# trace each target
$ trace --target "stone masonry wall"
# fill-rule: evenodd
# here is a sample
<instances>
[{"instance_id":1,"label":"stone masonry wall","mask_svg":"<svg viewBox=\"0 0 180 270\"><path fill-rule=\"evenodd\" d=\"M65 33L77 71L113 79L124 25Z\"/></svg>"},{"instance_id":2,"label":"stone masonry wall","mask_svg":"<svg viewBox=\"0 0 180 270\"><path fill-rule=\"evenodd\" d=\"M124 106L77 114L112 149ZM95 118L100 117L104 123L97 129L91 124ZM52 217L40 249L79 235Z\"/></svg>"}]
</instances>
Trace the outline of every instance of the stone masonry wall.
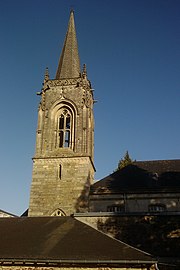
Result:
<instances>
[{"instance_id":1,"label":"stone masonry wall","mask_svg":"<svg viewBox=\"0 0 180 270\"><path fill-rule=\"evenodd\" d=\"M88 200L89 188L94 178L94 167L93 163L94 141L93 100L93 94L90 83L85 76L74 79L50 80L46 78L41 94L41 100L39 108L35 156L33 160L33 170L31 192L30 197L29 216L45 216L54 215L53 212L61 212L70 215L76 212L83 212L87 210L88 206ZM64 144L60 145L60 135L59 120L64 110L68 111L70 118L69 132L68 146ZM67 132L63 128L63 137L61 134L61 142Z\"/></svg>"},{"instance_id":2,"label":"stone masonry wall","mask_svg":"<svg viewBox=\"0 0 180 270\"><path fill-rule=\"evenodd\" d=\"M43 215L48 216L53 214L56 209L60 209L68 215L69 215L75 212L82 212L87 210L88 204L88 198L89 188L92 183L94 173L94 169L92 165L89 157L65 157L62 158L35 159L33 169L33 180L31 188L29 216L41 216Z\"/></svg>"},{"instance_id":3,"label":"stone masonry wall","mask_svg":"<svg viewBox=\"0 0 180 270\"><path fill-rule=\"evenodd\" d=\"M106 212L108 208L108 206L115 205L124 205L124 212L131 213L135 213L148 212L149 210L149 205L160 204L162 204L166 206L166 211L171 212L180 211L180 201L179 199L180 195L177 191L177 193L171 193L165 192L167 193L144 193L140 194L136 193L130 194L117 194L95 195L91 195L90 197L89 210L91 212Z\"/></svg>"}]
</instances>

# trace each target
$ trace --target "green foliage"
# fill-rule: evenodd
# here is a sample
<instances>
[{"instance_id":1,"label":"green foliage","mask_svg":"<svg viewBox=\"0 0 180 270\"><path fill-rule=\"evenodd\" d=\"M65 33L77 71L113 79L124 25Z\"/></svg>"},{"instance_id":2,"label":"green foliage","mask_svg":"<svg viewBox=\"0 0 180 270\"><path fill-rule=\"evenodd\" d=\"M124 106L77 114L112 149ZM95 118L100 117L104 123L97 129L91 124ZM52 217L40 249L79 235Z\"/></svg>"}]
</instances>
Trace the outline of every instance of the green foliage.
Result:
<instances>
[{"instance_id":1,"label":"green foliage","mask_svg":"<svg viewBox=\"0 0 180 270\"><path fill-rule=\"evenodd\" d=\"M133 161L129 155L128 151L127 150L123 158L119 161L117 170L119 170L125 167L130 164L132 164L134 160Z\"/></svg>"},{"instance_id":2,"label":"green foliage","mask_svg":"<svg viewBox=\"0 0 180 270\"><path fill-rule=\"evenodd\" d=\"M99 219L97 225L98 230L102 231L107 234L111 234L115 238L128 244L151 254L154 256L159 257L169 258L170 260L173 258L175 265L177 261L177 267L169 268L159 268L162 269L169 269L173 270L180 269L179 261L175 259L180 253L180 220L178 215L175 216L171 215L134 215L126 214L128 216L110 217L105 220Z\"/></svg>"}]
</instances>

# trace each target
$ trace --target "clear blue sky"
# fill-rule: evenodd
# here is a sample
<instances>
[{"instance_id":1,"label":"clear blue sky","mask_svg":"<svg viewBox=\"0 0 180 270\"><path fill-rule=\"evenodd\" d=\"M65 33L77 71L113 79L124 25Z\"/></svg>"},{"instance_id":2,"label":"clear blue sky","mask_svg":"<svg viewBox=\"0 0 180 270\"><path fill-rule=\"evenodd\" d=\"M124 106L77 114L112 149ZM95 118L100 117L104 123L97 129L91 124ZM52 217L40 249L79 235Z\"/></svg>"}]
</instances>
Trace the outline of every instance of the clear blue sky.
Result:
<instances>
[{"instance_id":1,"label":"clear blue sky","mask_svg":"<svg viewBox=\"0 0 180 270\"><path fill-rule=\"evenodd\" d=\"M110 173L116 168L118 161L124 154L127 149L132 158L137 160L180 159L180 16L180 0L79 0L75 1L63 0L0 0L0 77L1 84L0 91L1 95L0 102L1 127L0 144L1 151L0 162L0 179L1 183L0 208L19 215L28 207L32 170L32 158L34 154L35 144L35 135L39 98L35 93L41 90L45 67L49 67L50 77L54 78L68 23L71 7L75 12L75 18L81 64L87 63L88 76L95 91L95 97L98 101L95 105L95 165L97 170L96 179L100 179Z\"/></svg>"}]
</instances>

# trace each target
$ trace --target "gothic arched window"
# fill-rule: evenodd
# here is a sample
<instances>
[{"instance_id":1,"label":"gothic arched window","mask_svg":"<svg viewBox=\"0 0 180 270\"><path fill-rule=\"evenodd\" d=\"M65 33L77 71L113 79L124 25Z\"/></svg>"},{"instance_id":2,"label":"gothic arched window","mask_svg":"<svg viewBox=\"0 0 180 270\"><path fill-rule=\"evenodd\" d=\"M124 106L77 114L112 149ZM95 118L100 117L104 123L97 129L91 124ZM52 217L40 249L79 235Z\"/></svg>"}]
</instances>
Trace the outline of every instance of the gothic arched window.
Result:
<instances>
[{"instance_id":1,"label":"gothic arched window","mask_svg":"<svg viewBox=\"0 0 180 270\"><path fill-rule=\"evenodd\" d=\"M69 110L65 108L61 111L61 113L58 120L58 146L61 148L67 148L71 147L71 142L72 130L72 116Z\"/></svg>"},{"instance_id":2,"label":"gothic arched window","mask_svg":"<svg viewBox=\"0 0 180 270\"><path fill-rule=\"evenodd\" d=\"M51 215L52 216L66 216L65 212L61 209L57 208L56 211L55 209Z\"/></svg>"}]
</instances>

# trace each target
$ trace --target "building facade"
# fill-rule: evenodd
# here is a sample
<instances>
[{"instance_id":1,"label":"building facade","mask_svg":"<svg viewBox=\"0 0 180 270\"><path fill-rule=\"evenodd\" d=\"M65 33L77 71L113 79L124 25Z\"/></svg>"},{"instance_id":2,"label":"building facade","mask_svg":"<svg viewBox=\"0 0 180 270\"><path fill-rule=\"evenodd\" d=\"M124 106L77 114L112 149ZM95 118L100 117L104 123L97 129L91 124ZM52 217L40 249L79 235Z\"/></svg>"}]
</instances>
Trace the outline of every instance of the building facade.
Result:
<instances>
[{"instance_id":1,"label":"building facade","mask_svg":"<svg viewBox=\"0 0 180 270\"><path fill-rule=\"evenodd\" d=\"M156 161L137 161L111 174L97 182L91 186L89 201L89 212L107 212L136 214L169 214L180 215L180 160L158 160Z\"/></svg>"}]
</instances>

